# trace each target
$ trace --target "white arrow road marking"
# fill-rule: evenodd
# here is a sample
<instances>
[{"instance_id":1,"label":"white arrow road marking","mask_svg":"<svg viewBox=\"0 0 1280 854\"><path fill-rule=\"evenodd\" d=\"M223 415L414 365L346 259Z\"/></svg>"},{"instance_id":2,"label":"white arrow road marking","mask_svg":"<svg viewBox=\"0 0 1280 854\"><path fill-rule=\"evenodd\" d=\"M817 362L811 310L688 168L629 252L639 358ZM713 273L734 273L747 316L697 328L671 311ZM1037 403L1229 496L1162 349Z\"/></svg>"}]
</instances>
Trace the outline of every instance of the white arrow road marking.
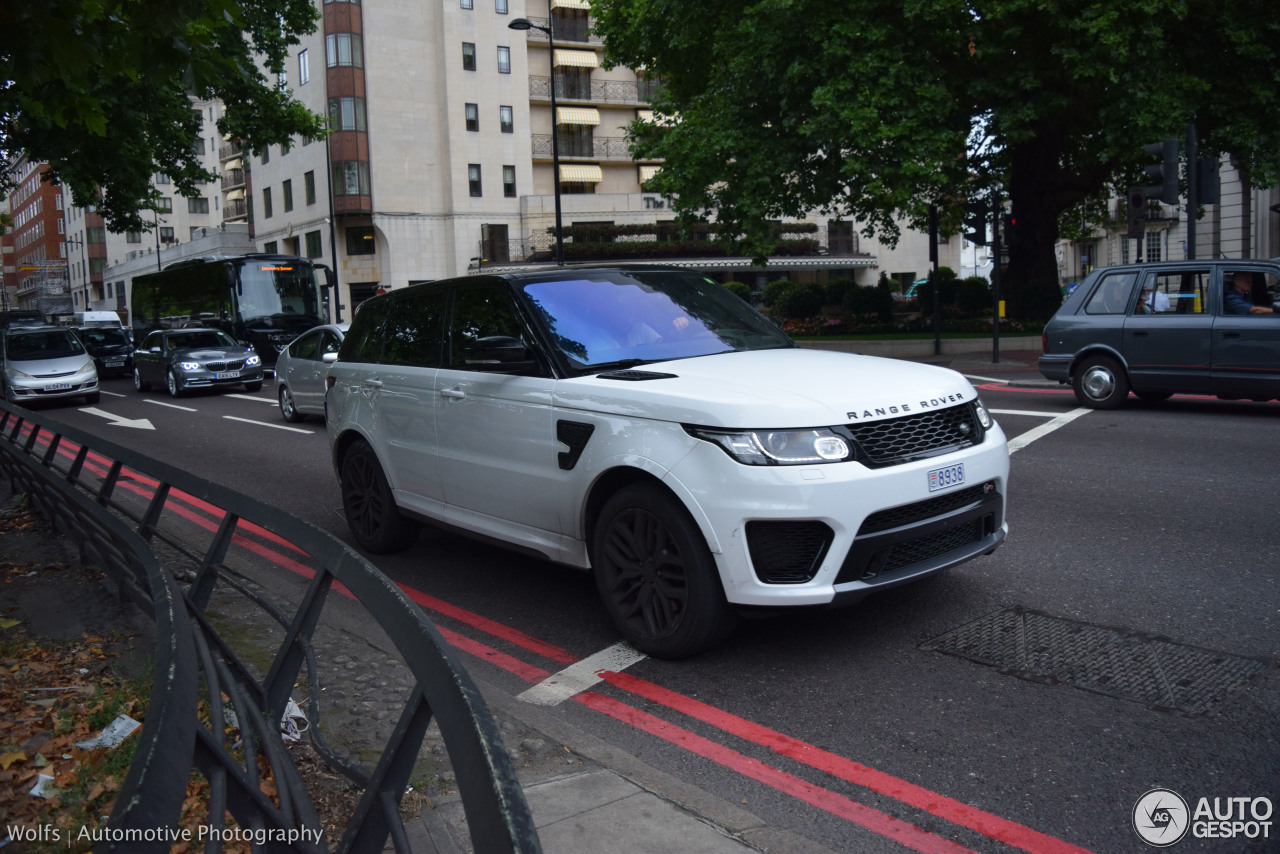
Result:
<instances>
[{"instance_id":1,"label":"white arrow road marking","mask_svg":"<svg viewBox=\"0 0 1280 854\"><path fill-rule=\"evenodd\" d=\"M198 412L199 410L162 401L149 399L144 402L188 412Z\"/></svg>"},{"instance_id":2,"label":"white arrow road marking","mask_svg":"<svg viewBox=\"0 0 1280 854\"><path fill-rule=\"evenodd\" d=\"M1011 454L1038 439L1069 423L1079 417L1094 410L1086 408L1078 408L1058 416L1047 423L1043 424L1012 439L1008 440L1008 449Z\"/></svg>"},{"instance_id":3,"label":"white arrow road marking","mask_svg":"<svg viewBox=\"0 0 1280 854\"><path fill-rule=\"evenodd\" d=\"M256 425L306 434L314 434L315 431L276 424L228 415L224 415L223 418Z\"/></svg>"},{"instance_id":4,"label":"white arrow road marking","mask_svg":"<svg viewBox=\"0 0 1280 854\"><path fill-rule=\"evenodd\" d=\"M112 422L112 426L120 426L151 430L155 429L149 420L145 419L129 419L96 408L86 407L79 410L80 411L106 418Z\"/></svg>"},{"instance_id":5,"label":"white arrow road marking","mask_svg":"<svg viewBox=\"0 0 1280 854\"><path fill-rule=\"evenodd\" d=\"M517 699L537 705L554 706L602 681L599 673L603 671L618 672L647 657L625 642L621 641L556 673L519 695Z\"/></svg>"},{"instance_id":6,"label":"white arrow road marking","mask_svg":"<svg viewBox=\"0 0 1280 854\"><path fill-rule=\"evenodd\" d=\"M276 401L268 397L264 397L237 393L230 393L223 396L232 398L243 399L258 402L266 403L270 405L275 405Z\"/></svg>"}]
</instances>

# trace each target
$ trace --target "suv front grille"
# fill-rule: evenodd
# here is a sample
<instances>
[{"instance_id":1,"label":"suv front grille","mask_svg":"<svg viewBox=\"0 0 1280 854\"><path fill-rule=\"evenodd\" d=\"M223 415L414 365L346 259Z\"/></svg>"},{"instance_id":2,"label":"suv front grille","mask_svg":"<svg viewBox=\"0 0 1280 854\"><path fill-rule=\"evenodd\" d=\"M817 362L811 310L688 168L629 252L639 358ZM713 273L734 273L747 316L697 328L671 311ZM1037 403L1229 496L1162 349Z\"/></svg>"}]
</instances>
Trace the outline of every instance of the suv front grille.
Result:
<instances>
[{"instance_id":1,"label":"suv front grille","mask_svg":"<svg viewBox=\"0 0 1280 854\"><path fill-rule=\"evenodd\" d=\"M994 482L988 482L914 503L876 512L866 518L858 531L858 537L911 524L938 516L966 506L979 500L986 494L996 489Z\"/></svg>"},{"instance_id":2,"label":"suv front grille","mask_svg":"<svg viewBox=\"0 0 1280 854\"><path fill-rule=\"evenodd\" d=\"M966 403L949 408L863 424L850 424L845 426L861 451L860 460L872 468L896 465L969 447L981 442L984 431L974 415L970 404Z\"/></svg>"}]
</instances>

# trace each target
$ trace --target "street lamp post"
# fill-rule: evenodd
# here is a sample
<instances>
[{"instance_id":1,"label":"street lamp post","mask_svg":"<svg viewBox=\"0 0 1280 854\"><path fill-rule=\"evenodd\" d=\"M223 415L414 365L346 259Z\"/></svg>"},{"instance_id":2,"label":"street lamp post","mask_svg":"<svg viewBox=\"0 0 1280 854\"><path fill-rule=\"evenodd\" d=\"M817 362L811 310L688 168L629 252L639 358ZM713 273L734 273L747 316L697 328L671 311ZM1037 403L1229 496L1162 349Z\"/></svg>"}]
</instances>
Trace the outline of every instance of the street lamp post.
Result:
<instances>
[{"instance_id":1,"label":"street lamp post","mask_svg":"<svg viewBox=\"0 0 1280 854\"><path fill-rule=\"evenodd\" d=\"M560 170L557 127L557 117L554 40L551 27L535 24L526 18L516 18L507 25L510 29L524 31L535 29L545 33L549 42L552 133L553 177L556 244L556 264L563 267L564 261L560 182Z\"/></svg>"}]
</instances>

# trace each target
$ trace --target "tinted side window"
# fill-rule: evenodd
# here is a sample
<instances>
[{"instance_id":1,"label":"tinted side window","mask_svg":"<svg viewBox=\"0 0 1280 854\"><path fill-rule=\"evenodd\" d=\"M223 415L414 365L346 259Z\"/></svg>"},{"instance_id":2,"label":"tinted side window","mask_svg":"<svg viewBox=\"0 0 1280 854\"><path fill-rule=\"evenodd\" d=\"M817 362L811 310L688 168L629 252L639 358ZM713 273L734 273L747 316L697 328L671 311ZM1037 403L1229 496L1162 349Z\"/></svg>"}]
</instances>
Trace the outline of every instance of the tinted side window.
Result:
<instances>
[{"instance_id":1,"label":"tinted side window","mask_svg":"<svg viewBox=\"0 0 1280 854\"><path fill-rule=\"evenodd\" d=\"M316 346L319 339L318 334L309 334L299 339L289 347L289 353L293 358L310 360L314 360L318 357L316 353Z\"/></svg>"},{"instance_id":2,"label":"tinted side window","mask_svg":"<svg viewBox=\"0 0 1280 854\"><path fill-rule=\"evenodd\" d=\"M459 288L455 294L451 334L451 367L463 369L482 370L490 368L491 364L470 364L479 339L494 336L508 336L529 343L513 297L507 290L498 287L482 286L473 288Z\"/></svg>"},{"instance_id":3,"label":"tinted side window","mask_svg":"<svg viewBox=\"0 0 1280 854\"><path fill-rule=\"evenodd\" d=\"M387 320L385 328L385 345L382 362L389 364L424 367L437 367L441 364L443 323L446 311L448 293L444 290L416 291L399 300L398 304Z\"/></svg>"},{"instance_id":4,"label":"tinted side window","mask_svg":"<svg viewBox=\"0 0 1280 854\"><path fill-rule=\"evenodd\" d=\"M1085 307L1086 313L1091 315L1110 314L1124 314L1137 277L1134 271L1103 276Z\"/></svg>"},{"instance_id":5,"label":"tinted side window","mask_svg":"<svg viewBox=\"0 0 1280 854\"><path fill-rule=\"evenodd\" d=\"M394 303L394 297L388 297L369 299L361 305L354 318L351 326L339 352L339 361L376 363L381 360L384 322Z\"/></svg>"}]
</instances>

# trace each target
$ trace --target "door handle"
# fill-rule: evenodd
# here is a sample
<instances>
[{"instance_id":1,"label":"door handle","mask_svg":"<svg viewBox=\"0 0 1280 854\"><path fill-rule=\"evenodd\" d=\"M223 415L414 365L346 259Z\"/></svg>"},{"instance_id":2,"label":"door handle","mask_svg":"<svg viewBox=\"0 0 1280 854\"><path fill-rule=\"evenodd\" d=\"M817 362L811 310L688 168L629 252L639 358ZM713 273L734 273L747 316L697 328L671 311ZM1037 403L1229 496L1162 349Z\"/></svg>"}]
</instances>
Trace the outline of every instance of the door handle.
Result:
<instances>
[{"instance_id":1,"label":"door handle","mask_svg":"<svg viewBox=\"0 0 1280 854\"><path fill-rule=\"evenodd\" d=\"M459 400L466 398L466 391L461 387L454 387L456 388L442 389L440 393L442 397Z\"/></svg>"},{"instance_id":2,"label":"door handle","mask_svg":"<svg viewBox=\"0 0 1280 854\"><path fill-rule=\"evenodd\" d=\"M1241 334L1239 332L1225 331L1224 330L1223 335L1224 338L1240 338Z\"/></svg>"},{"instance_id":3,"label":"door handle","mask_svg":"<svg viewBox=\"0 0 1280 854\"><path fill-rule=\"evenodd\" d=\"M1134 337L1148 337L1149 333L1145 331L1134 331L1133 334Z\"/></svg>"},{"instance_id":4,"label":"door handle","mask_svg":"<svg viewBox=\"0 0 1280 854\"><path fill-rule=\"evenodd\" d=\"M375 389L383 387L383 382L378 379L365 379L363 385L367 388L371 388Z\"/></svg>"}]
</instances>

